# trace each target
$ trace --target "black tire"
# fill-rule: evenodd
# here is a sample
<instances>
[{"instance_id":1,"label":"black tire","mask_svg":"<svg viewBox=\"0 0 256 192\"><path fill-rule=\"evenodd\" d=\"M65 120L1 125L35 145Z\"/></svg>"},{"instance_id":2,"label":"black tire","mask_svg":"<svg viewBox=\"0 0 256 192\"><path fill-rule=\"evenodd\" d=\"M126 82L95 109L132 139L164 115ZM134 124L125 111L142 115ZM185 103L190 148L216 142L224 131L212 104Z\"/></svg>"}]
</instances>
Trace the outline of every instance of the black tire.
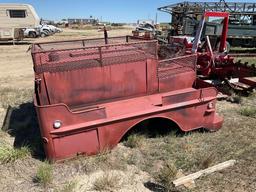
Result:
<instances>
[{"instance_id":1,"label":"black tire","mask_svg":"<svg viewBox=\"0 0 256 192\"><path fill-rule=\"evenodd\" d=\"M37 36L35 32L29 32L29 37L32 38L36 38Z\"/></svg>"},{"instance_id":2,"label":"black tire","mask_svg":"<svg viewBox=\"0 0 256 192\"><path fill-rule=\"evenodd\" d=\"M48 35L50 35L51 34L49 30L45 29L42 30Z\"/></svg>"},{"instance_id":3,"label":"black tire","mask_svg":"<svg viewBox=\"0 0 256 192\"><path fill-rule=\"evenodd\" d=\"M44 37L48 36L44 33L40 33L42 34L40 36L44 38Z\"/></svg>"}]
</instances>

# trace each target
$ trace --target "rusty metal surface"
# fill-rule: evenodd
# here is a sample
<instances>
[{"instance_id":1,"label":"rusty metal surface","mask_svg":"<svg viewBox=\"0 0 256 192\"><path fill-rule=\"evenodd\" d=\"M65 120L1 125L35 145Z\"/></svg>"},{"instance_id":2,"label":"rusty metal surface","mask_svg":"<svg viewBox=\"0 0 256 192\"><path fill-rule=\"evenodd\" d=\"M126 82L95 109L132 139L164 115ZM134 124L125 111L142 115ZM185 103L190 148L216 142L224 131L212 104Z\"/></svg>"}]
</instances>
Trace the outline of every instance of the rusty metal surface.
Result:
<instances>
[{"instance_id":1,"label":"rusty metal surface","mask_svg":"<svg viewBox=\"0 0 256 192\"><path fill-rule=\"evenodd\" d=\"M108 38L108 45L104 45L104 39L88 40L88 44L82 42L86 40L46 43L33 45L32 50L36 83L34 101L37 113L46 154L51 161L73 157L79 154L95 154L107 148L113 148L132 127L144 120L157 117L167 119L175 123L184 131L188 131L204 127L211 130L216 130L221 127L223 120L216 114L215 109L217 91L214 87L196 88L196 55L187 55L162 61L158 60L157 51L158 46L156 41L137 39L130 38L127 43L127 38L120 37L116 38Z\"/></svg>"}]
</instances>

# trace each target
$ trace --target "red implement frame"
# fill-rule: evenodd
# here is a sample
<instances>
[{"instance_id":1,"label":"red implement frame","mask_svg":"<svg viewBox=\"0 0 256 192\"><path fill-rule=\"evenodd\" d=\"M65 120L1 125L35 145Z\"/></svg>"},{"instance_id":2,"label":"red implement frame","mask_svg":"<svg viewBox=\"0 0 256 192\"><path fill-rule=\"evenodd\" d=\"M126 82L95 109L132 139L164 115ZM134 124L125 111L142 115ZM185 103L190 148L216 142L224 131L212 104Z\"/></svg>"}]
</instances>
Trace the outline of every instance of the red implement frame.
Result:
<instances>
[{"instance_id":1,"label":"red implement frame","mask_svg":"<svg viewBox=\"0 0 256 192\"><path fill-rule=\"evenodd\" d=\"M158 61L157 50L158 46L157 41L152 40L146 41L127 37L108 38L108 45L104 45L104 39L95 39L57 42L34 44L32 50L35 74L35 93L34 102L37 113L46 154L51 161L73 157L79 154L84 154L88 155L95 154L107 148L113 148L132 127L145 120L153 118L162 118L174 122L183 131L188 131L200 128L206 128L210 130L216 130L221 127L223 120L216 114L215 107L217 91L214 87L208 87L201 81L196 79L196 54L186 55L171 59Z\"/></svg>"},{"instance_id":2,"label":"red implement frame","mask_svg":"<svg viewBox=\"0 0 256 192\"><path fill-rule=\"evenodd\" d=\"M195 53L197 52L199 43L202 35L203 27L205 23L207 17L219 17L223 18L223 24L222 33L221 37L220 42L219 52L224 52L225 48L226 42L227 37L228 29L229 13L227 12L205 12L200 22L196 35L195 39L195 43L193 45L192 52Z\"/></svg>"},{"instance_id":3,"label":"red implement frame","mask_svg":"<svg viewBox=\"0 0 256 192\"><path fill-rule=\"evenodd\" d=\"M234 58L228 54L224 53L225 49L228 30L229 13L225 12L205 12L200 23L195 39L195 43L193 44L192 53L198 53L197 67L198 74L202 76L204 80L205 79L211 79L212 77L216 78L220 80L225 80L231 88L237 91L252 91L256 86L256 80L255 76L256 74L255 65L247 66L247 63L243 64L239 62L234 64ZM223 18L222 26L222 33L220 39L220 46L218 52L213 52L209 41L209 37L206 37L207 42L208 46L208 52L204 52L202 53L198 52L198 47L205 21L207 17L219 17ZM238 82L233 83L228 80L232 78L238 78Z\"/></svg>"}]
</instances>

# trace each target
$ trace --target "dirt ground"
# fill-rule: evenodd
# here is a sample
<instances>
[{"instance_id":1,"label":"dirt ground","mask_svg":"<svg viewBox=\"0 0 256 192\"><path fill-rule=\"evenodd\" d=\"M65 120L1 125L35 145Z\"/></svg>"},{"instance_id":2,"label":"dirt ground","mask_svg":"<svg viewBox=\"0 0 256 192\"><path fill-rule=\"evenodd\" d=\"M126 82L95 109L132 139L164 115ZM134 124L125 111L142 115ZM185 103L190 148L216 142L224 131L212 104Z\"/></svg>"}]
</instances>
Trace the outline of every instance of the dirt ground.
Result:
<instances>
[{"instance_id":1,"label":"dirt ground","mask_svg":"<svg viewBox=\"0 0 256 192\"><path fill-rule=\"evenodd\" d=\"M163 134L152 136L145 134L140 135L139 140L133 139L133 146L125 141L121 143L112 151L105 151L94 157L80 157L60 163L49 165L51 172L45 173L44 180L38 181L38 170L47 163L44 156L37 122L32 102L33 86L33 73L31 56L29 50L29 43L19 45L0 45L0 127L4 120L8 107L12 107L11 121L5 131L0 131L0 191L6 192L41 191L73 191L77 192L90 191L135 191L142 192L153 191L158 192L163 191L210 191L219 192L223 191L248 192L256 192L256 111L255 107L256 101L255 94L248 97L239 97L239 103L231 103L227 101L219 101L217 106L219 114L225 118L223 127L219 131L212 133L201 130L185 134L171 129ZM172 170L167 174L163 174L170 169L169 164L186 174L192 173L206 167L234 158L238 162L232 167L196 180L196 188L188 189L184 187L174 188L168 186L168 180L176 176L171 174ZM103 33L96 30L78 30L66 29L64 32L44 39L28 40L32 42L60 40L95 37L102 37ZM30 152L22 152L4 156L1 146L5 146L8 152L25 146ZM109 36L126 35L131 33L131 29L109 31ZM251 109L247 114L240 111L245 108Z\"/></svg>"}]
</instances>

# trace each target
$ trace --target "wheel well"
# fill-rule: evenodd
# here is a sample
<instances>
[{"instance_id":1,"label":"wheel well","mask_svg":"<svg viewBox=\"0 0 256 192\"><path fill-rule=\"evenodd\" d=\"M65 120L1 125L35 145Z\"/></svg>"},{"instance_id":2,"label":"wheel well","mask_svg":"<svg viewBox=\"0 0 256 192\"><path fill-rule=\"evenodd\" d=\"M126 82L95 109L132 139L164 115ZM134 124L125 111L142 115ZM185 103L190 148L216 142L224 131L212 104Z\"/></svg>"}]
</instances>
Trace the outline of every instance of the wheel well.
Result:
<instances>
[{"instance_id":1,"label":"wheel well","mask_svg":"<svg viewBox=\"0 0 256 192\"><path fill-rule=\"evenodd\" d=\"M119 141L123 141L126 140L129 135L134 134L140 134L145 135L150 138L158 137L159 136L163 136L167 135L171 133L178 134L181 132L181 127L173 120L169 118L163 117L154 117L152 118L147 118L140 121L136 123L132 126L124 133Z\"/></svg>"}]
</instances>

